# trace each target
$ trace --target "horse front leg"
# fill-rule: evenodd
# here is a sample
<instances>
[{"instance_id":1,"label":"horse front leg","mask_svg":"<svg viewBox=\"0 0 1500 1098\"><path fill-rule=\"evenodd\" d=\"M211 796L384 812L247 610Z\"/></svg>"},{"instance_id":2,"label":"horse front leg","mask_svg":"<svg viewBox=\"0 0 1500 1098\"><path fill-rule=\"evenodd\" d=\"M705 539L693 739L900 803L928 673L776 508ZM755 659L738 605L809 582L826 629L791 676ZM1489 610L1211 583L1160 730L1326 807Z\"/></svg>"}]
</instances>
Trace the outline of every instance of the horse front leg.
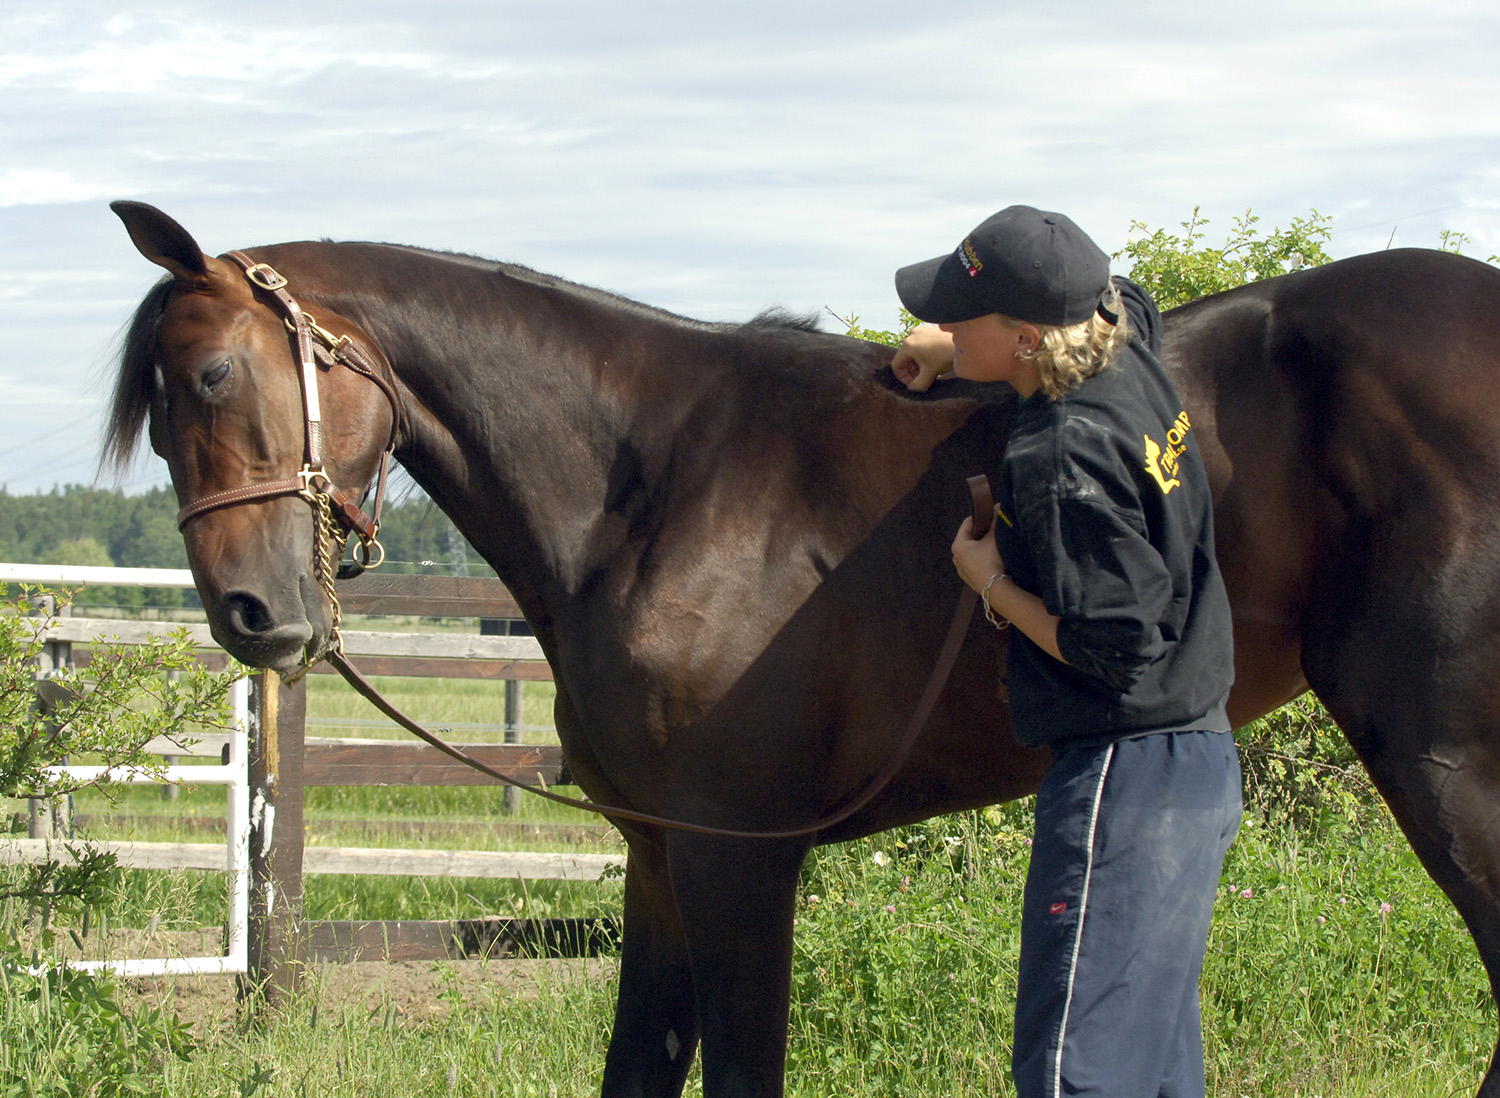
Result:
<instances>
[{"instance_id":1,"label":"horse front leg","mask_svg":"<svg viewBox=\"0 0 1500 1098\"><path fill-rule=\"evenodd\" d=\"M669 879L666 856L659 834L631 829L625 831L629 843L624 902L624 931L615 1022L606 1059L602 1091L603 1098L679 1098L698 1043L699 1025L683 927Z\"/></svg>"},{"instance_id":2,"label":"horse front leg","mask_svg":"<svg viewBox=\"0 0 1500 1098\"><path fill-rule=\"evenodd\" d=\"M801 865L811 844L807 841L750 841L677 833L668 839L673 884L683 921L697 994L701 1033L704 1098L779 1098L783 1093L791 978L794 909Z\"/></svg>"}]
</instances>

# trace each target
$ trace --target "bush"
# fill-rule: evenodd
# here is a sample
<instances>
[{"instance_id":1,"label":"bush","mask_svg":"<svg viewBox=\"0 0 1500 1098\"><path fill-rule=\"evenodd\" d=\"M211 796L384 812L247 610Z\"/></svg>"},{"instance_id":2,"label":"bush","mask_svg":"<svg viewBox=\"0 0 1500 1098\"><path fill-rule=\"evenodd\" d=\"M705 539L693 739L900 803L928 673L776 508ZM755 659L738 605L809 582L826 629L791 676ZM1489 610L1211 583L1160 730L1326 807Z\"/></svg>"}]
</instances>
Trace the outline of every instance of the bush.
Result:
<instances>
[{"instance_id":1,"label":"bush","mask_svg":"<svg viewBox=\"0 0 1500 1098\"><path fill-rule=\"evenodd\" d=\"M1308 693L1236 732L1245 779L1247 810L1256 813L1264 823L1284 823L1306 830L1311 837L1326 834L1330 829L1359 827L1369 823L1383 812L1381 801L1359 758L1315 695Z\"/></svg>"},{"instance_id":2,"label":"bush","mask_svg":"<svg viewBox=\"0 0 1500 1098\"><path fill-rule=\"evenodd\" d=\"M92 913L109 901L120 873L114 856L83 844L69 845L70 860L55 859L7 873L0 894L7 917L0 948L0 990L5 1000L0 1025L0 1096L154 1094L144 1075L166 1056L185 1057L192 1048L178 1019L144 1007L131 1016L118 1005L111 978L67 969L54 954L56 914L81 915L86 936ZM39 630L55 613L53 597L30 591L0 607L0 796L56 798L88 787L111 793L109 781L74 778L50 769L74 761L161 771L160 762L143 750L158 735L181 740L195 729L228 726L229 675L211 676L197 665L185 631L143 646L96 645L87 672L67 667L46 678L46 694L39 696L36 668L44 643ZM18 943L23 932L38 944L28 949Z\"/></svg>"},{"instance_id":3,"label":"bush","mask_svg":"<svg viewBox=\"0 0 1500 1098\"><path fill-rule=\"evenodd\" d=\"M1178 236L1161 229L1151 232L1143 222L1132 222L1132 231L1147 234L1126 244L1113 258L1131 261L1130 278L1149 290L1162 310L1247 283L1281 275L1303 267L1320 265L1331 260L1323 247L1332 235L1332 218L1312 210L1308 218L1293 218L1289 229L1275 229L1267 236L1261 236L1256 226L1260 219L1249 211L1233 220L1233 226L1221 248L1203 246L1203 227L1209 224L1196 206L1189 220L1181 224L1185 234Z\"/></svg>"},{"instance_id":4,"label":"bush","mask_svg":"<svg viewBox=\"0 0 1500 1098\"><path fill-rule=\"evenodd\" d=\"M28 1098L45 1095L109 1096L159 1093L152 1079L166 1056L184 1059L196 1048L187 1027L174 1016L143 1004L132 1015L120 1008L111 978L71 970L57 963L42 967L38 955L26 956L15 942L0 947L0 994L4 1002L0 1026L0 1084L4 1098Z\"/></svg>"}]
</instances>

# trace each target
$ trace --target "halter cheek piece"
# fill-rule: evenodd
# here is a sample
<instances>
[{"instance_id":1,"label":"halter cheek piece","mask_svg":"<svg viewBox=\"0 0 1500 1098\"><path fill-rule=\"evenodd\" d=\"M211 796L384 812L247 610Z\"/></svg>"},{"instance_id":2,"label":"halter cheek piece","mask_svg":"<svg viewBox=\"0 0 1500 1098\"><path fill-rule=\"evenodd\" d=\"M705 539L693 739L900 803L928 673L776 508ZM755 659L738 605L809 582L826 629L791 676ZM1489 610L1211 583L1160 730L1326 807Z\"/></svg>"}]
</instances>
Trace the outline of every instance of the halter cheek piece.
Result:
<instances>
[{"instance_id":1,"label":"halter cheek piece","mask_svg":"<svg viewBox=\"0 0 1500 1098\"><path fill-rule=\"evenodd\" d=\"M337 336L319 326L287 291L288 280L268 264L258 263L238 251L227 255L240 265L252 286L275 297L292 340L297 360L304 413L304 463L295 476L213 493L190 502L180 510L176 519L180 530L196 517L215 509L294 494L306 500L312 508L316 531L313 563L316 577L330 603L333 625L325 648L305 664L289 681L295 681L328 653L341 651L339 603L334 589L334 579L349 579L383 563L384 551L378 540L383 499L401 419L400 405L387 362L380 358L385 374L375 368L366 352L347 335ZM366 514L355 497L334 485L324 469L322 424L318 385L319 368L330 369L337 363L365 377L381 389L392 409L390 434L380 457L371 514ZM337 536L336 529L357 539L353 560L341 561L344 537Z\"/></svg>"}]
</instances>

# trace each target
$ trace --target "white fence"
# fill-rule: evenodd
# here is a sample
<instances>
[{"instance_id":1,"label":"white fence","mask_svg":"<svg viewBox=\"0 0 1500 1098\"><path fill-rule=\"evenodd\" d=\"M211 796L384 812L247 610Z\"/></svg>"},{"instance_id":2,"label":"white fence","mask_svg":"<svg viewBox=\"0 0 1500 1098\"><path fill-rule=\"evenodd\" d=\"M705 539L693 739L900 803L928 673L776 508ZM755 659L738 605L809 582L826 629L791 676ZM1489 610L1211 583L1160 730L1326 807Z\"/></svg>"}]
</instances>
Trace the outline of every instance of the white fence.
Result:
<instances>
[{"instance_id":1,"label":"white fence","mask_svg":"<svg viewBox=\"0 0 1500 1098\"><path fill-rule=\"evenodd\" d=\"M250 871L249 861L248 682L243 678L232 684L233 725L224 760L220 765L168 766L163 774L130 769L107 770L97 766L73 766L56 768L74 778L90 781L107 773L111 781L159 783L164 777L166 781L225 785L228 791L226 811L226 850L218 867L233 875L224 955L220 956L161 958L72 962L74 968L89 969L105 968L127 976L209 973L246 974L247 960ZM0 563L0 581L70 587L88 584L190 589L194 582L188 570L98 568ZM61 841L54 839L0 841L0 864L32 863L54 857L65 861L68 855ZM154 868L180 868L180 862L160 864L145 847L174 844L101 843L93 845L116 853L122 864Z\"/></svg>"},{"instance_id":2,"label":"white fence","mask_svg":"<svg viewBox=\"0 0 1500 1098\"><path fill-rule=\"evenodd\" d=\"M610 867L622 868L624 855L307 847L300 854L301 873L382 874L597 881ZM248 682L236 683L235 730L228 745L227 764L168 768L171 781L222 781L231 788L227 813L227 869L236 875L226 956L107 962L106 966L131 975L201 972L246 973L250 888L255 887L249 866L250 806L247 730L250 722ZM351 655L365 654L399 660L441 655L443 663L541 661L541 647L530 637L344 632L345 648ZM191 574L185 570L121 569L0 564L0 582L29 582L68 587L83 584L192 587ZM213 845L191 843L95 843L97 847L114 852L123 866L155 869L225 869L226 863ZM179 625L61 617L48 626L44 639L58 643L83 643L112 636L122 643L142 643L150 633ZM59 851L55 841L34 839L0 842L0 862L38 861ZM394 747L391 741L331 740L304 736L298 743L307 752L364 745ZM158 744L159 753L213 757L221 752L223 740L209 735L194 749ZM384 784L397 778L365 773L322 784ZM217 648L204 625L186 626L196 647ZM424 784L467 784L460 776ZM390 671L394 674L447 674L430 670ZM69 768L74 774L97 774L100 768Z\"/></svg>"}]
</instances>

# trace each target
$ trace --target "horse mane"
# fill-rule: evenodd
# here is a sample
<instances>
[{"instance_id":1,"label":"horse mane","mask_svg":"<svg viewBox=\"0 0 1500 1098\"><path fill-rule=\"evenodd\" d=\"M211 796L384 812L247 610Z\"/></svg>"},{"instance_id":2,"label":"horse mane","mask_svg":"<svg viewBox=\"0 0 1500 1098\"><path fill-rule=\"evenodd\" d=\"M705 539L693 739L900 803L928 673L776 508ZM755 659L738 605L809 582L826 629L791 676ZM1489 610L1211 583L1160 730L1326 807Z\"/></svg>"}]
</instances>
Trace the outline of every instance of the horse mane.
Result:
<instances>
[{"instance_id":1,"label":"horse mane","mask_svg":"<svg viewBox=\"0 0 1500 1098\"><path fill-rule=\"evenodd\" d=\"M698 320L632 299L623 295L541 272L523 265L487 259L466 253L395 244L380 245L411 254L421 255L504 276L516 281L544 288L561 290L580 298L640 316L671 322L696 330L752 335L761 332L787 331L820 332L820 321L817 313L798 314L779 307L770 307L744 322L714 322Z\"/></svg>"},{"instance_id":2,"label":"horse mane","mask_svg":"<svg viewBox=\"0 0 1500 1098\"><path fill-rule=\"evenodd\" d=\"M690 318L607 291L536 271L526 267L465 254L404 245L367 243L354 246L381 248L410 255L424 256L458 266L487 272L530 285L560 291L611 310L689 330L741 338L751 343L816 335L829 338L820 328L818 314L798 314L773 306L744 322L707 322ZM134 456L146 423L156 385L154 372L159 352L160 327L174 283L169 275L153 286L136 310L121 341L119 353L120 366L110 402L99 467L123 470ZM339 249L353 243L324 241L324 245Z\"/></svg>"},{"instance_id":3,"label":"horse mane","mask_svg":"<svg viewBox=\"0 0 1500 1098\"><path fill-rule=\"evenodd\" d=\"M821 332L820 317L815 313L797 314L779 307L770 307L749 320L739 324L725 325L727 329L747 334L772 331Z\"/></svg>"},{"instance_id":4,"label":"horse mane","mask_svg":"<svg viewBox=\"0 0 1500 1098\"><path fill-rule=\"evenodd\" d=\"M160 326L174 281L167 275L151 289L138 307L127 328L121 344L120 357L121 364L110 403L100 465L118 470L128 465L134 454L147 418L155 386L154 370L157 358Z\"/></svg>"}]
</instances>

